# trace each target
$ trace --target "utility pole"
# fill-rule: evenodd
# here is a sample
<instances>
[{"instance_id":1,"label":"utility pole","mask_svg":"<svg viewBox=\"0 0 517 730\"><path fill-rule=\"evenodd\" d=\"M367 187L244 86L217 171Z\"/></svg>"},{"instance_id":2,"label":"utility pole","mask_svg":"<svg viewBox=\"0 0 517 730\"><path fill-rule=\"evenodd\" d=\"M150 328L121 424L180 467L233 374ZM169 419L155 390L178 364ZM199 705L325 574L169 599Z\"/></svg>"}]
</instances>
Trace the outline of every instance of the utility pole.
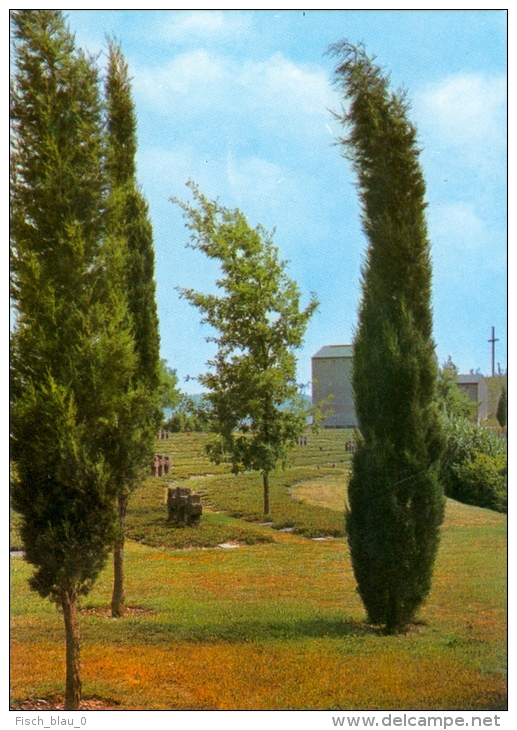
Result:
<instances>
[{"instance_id":1,"label":"utility pole","mask_svg":"<svg viewBox=\"0 0 517 730\"><path fill-rule=\"evenodd\" d=\"M495 328L496 327L492 326L491 331L491 337L488 341L491 345L491 370L492 378L495 374L495 342L499 341L499 338L495 338Z\"/></svg>"}]
</instances>

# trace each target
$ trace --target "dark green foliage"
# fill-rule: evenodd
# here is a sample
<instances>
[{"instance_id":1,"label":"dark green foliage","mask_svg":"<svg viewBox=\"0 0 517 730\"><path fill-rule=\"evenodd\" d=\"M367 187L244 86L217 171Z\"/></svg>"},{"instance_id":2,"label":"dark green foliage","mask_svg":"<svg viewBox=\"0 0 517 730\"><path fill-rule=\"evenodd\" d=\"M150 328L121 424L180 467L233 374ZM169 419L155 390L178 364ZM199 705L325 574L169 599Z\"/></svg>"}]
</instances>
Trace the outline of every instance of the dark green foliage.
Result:
<instances>
[{"instance_id":1,"label":"dark green foliage","mask_svg":"<svg viewBox=\"0 0 517 730\"><path fill-rule=\"evenodd\" d=\"M440 475L446 495L461 502L506 513L507 495L507 463L506 440L484 427L465 419L459 419L446 419L444 423L446 446L441 458Z\"/></svg>"},{"instance_id":2,"label":"dark green foliage","mask_svg":"<svg viewBox=\"0 0 517 730\"><path fill-rule=\"evenodd\" d=\"M402 630L412 619L429 592L444 508L443 496L437 473L442 437L436 401L436 370L432 337L430 252L425 217L425 184L419 164L416 131L407 116L409 106L403 93L394 94L389 91L389 79L361 48L342 41L330 50L339 59L334 78L349 107L341 120L349 135L341 140L344 154L351 160L358 179L363 227L369 243L362 273L362 298L354 347L353 384L361 439L353 460L353 472L349 487L349 508L346 515L347 531L358 589L371 622L384 625L389 632Z\"/></svg>"},{"instance_id":3,"label":"dark green foliage","mask_svg":"<svg viewBox=\"0 0 517 730\"><path fill-rule=\"evenodd\" d=\"M161 421L158 392L160 382L158 321L155 296L153 235L146 202L137 188L135 176L136 124L127 67L121 50L110 41L108 69L105 87L106 103L106 175L108 183L107 226L106 248L109 254L110 274L108 286L111 292L115 292L125 306L127 328L131 331L135 365L132 379L121 405L119 423L110 443L106 443L106 458L112 463L117 482L117 493L127 495L143 477L153 451L156 430Z\"/></svg>"},{"instance_id":4,"label":"dark green foliage","mask_svg":"<svg viewBox=\"0 0 517 730\"><path fill-rule=\"evenodd\" d=\"M119 526L114 555L114 592L112 604L113 615L121 616L124 608L123 548L125 519L129 495L144 478L152 456L156 431L162 420L160 403L161 372L160 367L158 321L155 297L153 236L147 204L137 187L135 174L136 134L136 122L127 65L119 47L111 40L109 47L109 61L105 87L107 144L106 169L109 191L107 215L107 246L110 253L110 287L125 305L127 315L126 326L132 333L135 359L135 368L131 382L120 400L120 408L117 426L104 443L104 454L112 469L118 501Z\"/></svg>"},{"instance_id":5,"label":"dark green foliage","mask_svg":"<svg viewBox=\"0 0 517 730\"><path fill-rule=\"evenodd\" d=\"M29 583L43 597L50 596L59 603L61 590L66 587L75 589L78 594L87 593L103 565L113 537L114 512L112 495L109 489L109 472L87 452L85 445L89 441L86 424L79 422L72 394L49 377L47 382L25 390L23 403L16 407L16 437L12 451L17 464L17 476L12 489L12 504L23 517L21 534L26 560L37 568ZM31 450L23 448L23 444L28 444Z\"/></svg>"},{"instance_id":6,"label":"dark green foliage","mask_svg":"<svg viewBox=\"0 0 517 730\"><path fill-rule=\"evenodd\" d=\"M123 279L123 284L131 318L137 356L137 377L155 396L160 383L160 372L158 319L155 295L153 233L147 204L137 185L135 163L136 147L136 120L127 65L119 47L110 41L108 71L105 89L107 109L107 158L106 167L110 193L110 233L117 238L125 256Z\"/></svg>"},{"instance_id":7,"label":"dark green foliage","mask_svg":"<svg viewBox=\"0 0 517 730\"><path fill-rule=\"evenodd\" d=\"M501 392L498 403L496 415L499 424L503 429L507 424L507 397L506 388L503 384Z\"/></svg>"},{"instance_id":8,"label":"dark green foliage","mask_svg":"<svg viewBox=\"0 0 517 730\"><path fill-rule=\"evenodd\" d=\"M198 379L208 390L210 428L217 436L208 446L209 453L215 462L230 461L235 473L243 469L260 471L263 479L265 513L269 512L268 489L268 475L287 455L289 449L305 428L306 410L301 403L295 378L296 368L295 350L301 346L309 319L317 306L315 296L304 311L299 308L300 293L295 283L285 275L285 262L280 261L270 235L260 226L252 230L240 210L229 210L203 196L194 184L190 184L197 207L175 200L183 208L191 236L192 246L220 263L222 275L216 284L225 296L201 294L190 289L181 290L181 294L204 314L204 321L216 330L218 336L211 338L219 347L214 359L208 363L211 371Z\"/></svg>"},{"instance_id":9,"label":"dark green foliage","mask_svg":"<svg viewBox=\"0 0 517 730\"><path fill-rule=\"evenodd\" d=\"M12 493L14 507L21 513L24 550L37 571L32 583L42 595L57 595L64 588L85 592L100 569L112 536L109 477L100 454L100 445L115 418L116 390L125 386L132 363L130 341L120 326L123 315L115 299L103 303L103 252L101 247L105 188L102 172L102 116L97 84L97 73L91 61L75 48L60 11L21 11L12 14L16 67L11 96L12 142L11 171L11 256L12 296L16 317L11 350L11 455L17 471Z\"/></svg>"},{"instance_id":10,"label":"dark green foliage","mask_svg":"<svg viewBox=\"0 0 517 730\"><path fill-rule=\"evenodd\" d=\"M81 691L78 630L76 616L76 597L87 592L101 569L115 536L115 503L121 470L130 470L121 434L130 432L134 443L142 440L131 431L135 405L143 400L133 387L137 361L131 329L132 324L119 274L124 271L124 254L107 224L104 125L95 64L78 50L59 10L23 10L12 13L15 65L11 96L12 143L11 166L11 294L16 316L11 343L11 454L15 468L12 496L13 507L20 513L23 549L36 570L30 584L43 596L51 596L63 610L66 639L67 675L65 709L78 709Z\"/></svg>"},{"instance_id":11,"label":"dark green foliage","mask_svg":"<svg viewBox=\"0 0 517 730\"><path fill-rule=\"evenodd\" d=\"M25 369L27 377L36 377L35 368L44 373L48 361L61 351L62 341L74 343L84 328L82 309L88 305L96 272L105 188L101 165L102 143L100 132L101 117L95 68L81 53L74 50L73 39L66 29L60 11L45 10L13 12L13 33L16 45L16 70L11 95L12 150L11 157L11 290L18 326L16 345L16 372ZM53 366L65 374L69 365L66 357L57 357ZM37 359L32 350L36 333L39 337Z\"/></svg>"}]
</instances>

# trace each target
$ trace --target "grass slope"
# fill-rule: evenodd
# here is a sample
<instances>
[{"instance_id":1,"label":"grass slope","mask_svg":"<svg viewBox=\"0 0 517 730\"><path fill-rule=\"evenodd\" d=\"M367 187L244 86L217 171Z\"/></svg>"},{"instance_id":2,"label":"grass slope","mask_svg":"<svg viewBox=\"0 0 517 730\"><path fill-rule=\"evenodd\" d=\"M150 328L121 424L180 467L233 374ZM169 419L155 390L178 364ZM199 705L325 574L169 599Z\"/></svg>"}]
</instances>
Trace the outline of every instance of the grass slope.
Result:
<instances>
[{"instance_id":1,"label":"grass slope","mask_svg":"<svg viewBox=\"0 0 517 730\"><path fill-rule=\"evenodd\" d=\"M285 533L235 518L240 513L250 520L260 520L260 494L250 474L235 478L207 462L202 453L202 437L183 435L157 446L173 456L178 471L169 478L151 480L133 497L129 528L148 544L128 540L126 555L126 590L131 611L121 620L107 618L113 573L107 565L91 594L82 600L81 627L84 696L110 698L121 709L207 709L386 710L407 709L488 710L506 706L506 516L448 501L432 592L420 615L421 623L406 635L388 637L364 623L364 611L356 592L345 538L317 542L303 537L302 530L327 529L334 514L342 519L342 510L329 509L344 500L348 456L341 451L346 434L333 432L320 435L319 441L297 450L290 468L276 475L273 518L277 527L289 516L301 532ZM53 605L30 592L26 583L32 569L20 558L11 558L11 695L14 708L28 697L45 697L64 690L63 620ZM212 511L205 513L197 535L206 539L209 533L227 536L232 529L243 531L234 541L247 544L239 549L172 549L166 535L181 534L180 545L186 548L194 533L166 527L163 492L166 482L190 477ZM275 542L253 540L253 533Z\"/></svg>"},{"instance_id":2,"label":"grass slope","mask_svg":"<svg viewBox=\"0 0 517 730\"><path fill-rule=\"evenodd\" d=\"M293 498L290 490L298 484L310 480L320 483L328 474L340 481L341 487L345 491L351 455L344 450L344 444L352 435L352 431L331 431L309 436L307 446L296 448L287 467L276 471L271 477L270 492L270 515L265 519L262 510L262 487L260 474L248 472L232 476L228 466L211 464L205 454L204 446L208 437L204 434L174 433L169 440L156 441L156 451L172 458L173 467L170 475L150 479L134 493L130 502L127 523L127 533L130 538L155 547L213 547L223 542L237 542L248 544L274 541L274 532L259 525L266 520L272 522L274 530L292 528L295 533L309 537L344 536L344 523L343 508L329 509L327 505L303 502ZM168 485L186 485L201 495L204 511L199 527L177 529L168 524L166 519L165 492Z\"/></svg>"}]
</instances>

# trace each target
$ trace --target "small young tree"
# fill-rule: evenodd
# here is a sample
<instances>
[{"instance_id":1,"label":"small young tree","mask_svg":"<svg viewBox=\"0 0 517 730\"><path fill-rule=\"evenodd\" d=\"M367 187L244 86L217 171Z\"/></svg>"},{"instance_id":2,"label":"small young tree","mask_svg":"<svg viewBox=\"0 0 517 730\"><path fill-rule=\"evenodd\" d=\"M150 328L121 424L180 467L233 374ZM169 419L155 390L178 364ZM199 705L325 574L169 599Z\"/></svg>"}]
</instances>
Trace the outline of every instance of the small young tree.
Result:
<instances>
[{"instance_id":1,"label":"small young tree","mask_svg":"<svg viewBox=\"0 0 517 730\"><path fill-rule=\"evenodd\" d=\"M208 390L207 398L210 404L211 428L219 437L209 448L209 454L216 462L229 460L235 473L241 469L258 471L262 474L264 515L269 513L269 474L284 458L305 426L305 411L296 408L298 390L295 379L296 369L295 350L301 346L308 322L318 303L314 295L306 309L300 310L300 294L297 285L285 275L286 262L280 261L270 235L260 225L252 230L241 211L227 209L203 196L193 183L189 183L197 207L174 199L182 208L191 234L191 247L200 250L220 263L222 274L216 286L224 292L223 296L199 293L189 289L180 290L182 295L205 315L202 321L211 325L219 335L208 338L219 346L215 358L207 363L212 370L198 379Z\"/></svg>"},{"instance_id":2,"label":"small young tree","mask_svg":"<svg viewBox=\"0 0 517 730\"><path fill-rule=\"evenodd\" d=\"M503 384L500 395L497 408L496 415L499 424L502 429L507 425L507 397L506 388L504 384Z\"/></svg>"},{"instance_id":3,"label":"small young tree","mask_svg":"<svg viewBox=\"0 0 517 730\"><path fill-rule=\"evenodd\" d=\"M90 589L113 544L115 518L113 480L102 447L108 435L116 429L121 396L129 386L135 364L132 339L126 325L126 307L115 289L109 290L104 235L105 181L103 173L102 111L99 99L97 72L93 63L78 50L59 10L20 10L12 13L15 65L11 99L12 141L11 170L11 297L16 312L11 351L11 452L16 474L12 490L13 507L21 514L21 533L26 560L36 567L29 585L43 597L51 597L63 612L66 640L66 709L78 709L81 692L76 600Z\"/></svg>"},{"instance_id":4,"label":"small young tree","mask_svg":"<svg viewBox=\"0 0 517 730\"><path fill-rule=\"evenodd\" d=\"M107 218L107 240L111 254L109 289L117 289L127 308L127 324L133 334L136 365L130 386L121 400L117 427L104 442L105 457L111 465L117 495L118 527L114 549L114 577L111 607L113 616L120 617L125 613L124 564L125 521L130 494L143 480L152 456L156 432L163 419L159 401L160 375L158 320L155 296L153 235L147 204L136 185L136 122L127 65L119 46L110 40L108 68L105 89L107 112L106 134L107 138L106 170L109 187Z\"/></svg>"},{"instance_id":5,"label":"small young tree","mask_svg":"<svg viewBox=\"0 0 517 730\"><path fill-rule=\"evenodd\" d=\"M408 105L403 94L390 94L388 79L361 48L341 41L330 49L338 59L334 80L349 105L341 120L350 133L340 141L357 174L363 225L369 243L362 275L362 300L354 346L353 383L361 440L353 459L353 469L348 491L349 507L346 516L346 527L358 589L371 622L385 626L388 633L402 630L412 619L430 589L444 506L442 491L437 472L442 439L436 396L437 371L432 340L431 289L431 264L424 209L425 183L419 166L415 127L407 119Z\"/></svg>"},{"instance_id":6,"label":"small young tree","mask_svg":"<svg viewBox=\"0 0 517 730\"><path fill-rule=\"evenodd\" d=\"M439 405L444 414L448 418L465 418L470 419L475 417L477 412L477 404L469 399L468 395L457 386L458 370L450 356L439 371L437 385L437 393Z\"/></svg>"}]
</instances>

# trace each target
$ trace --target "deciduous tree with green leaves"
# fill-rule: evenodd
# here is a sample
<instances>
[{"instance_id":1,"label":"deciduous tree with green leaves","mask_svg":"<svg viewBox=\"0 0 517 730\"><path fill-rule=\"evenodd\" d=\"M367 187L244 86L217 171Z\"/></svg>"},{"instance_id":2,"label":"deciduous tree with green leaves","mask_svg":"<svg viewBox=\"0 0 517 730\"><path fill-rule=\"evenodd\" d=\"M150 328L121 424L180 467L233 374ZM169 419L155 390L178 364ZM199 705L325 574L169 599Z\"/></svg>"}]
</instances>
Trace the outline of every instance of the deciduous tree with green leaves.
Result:
<instances>
[{"instance_id":1,"label":"deciduous tree with green leaves","mask_svg":"<svg viewBox=\"0 0 517 730\"><path fill-rule=\"evenodd\" d=\"M114 549L114 576L111 608L113 617L121 617L125 611L124 568L125 525L128 503L131 493L144 479L152 456L157 429L163 420L160 399L162 386L157 309L155 295L153 235L147 204L137 185L135 157L137 146L135 113L127 64L120 48L114 41L110 39L107 75L105 86L106 114L106 169L109 192L107 208L107 246L111 254L111 288L117 288L120 296L126 303L129 328L133 334L136 365L131 383L122 400L117 427L105 442L105 457L111 465L117 496L118 526Z\"/></svg>"},{"instance_id":2,"label":"deciduous tree with green leaves","mask_svg":"<svg viewBox=\"0 0 517 730\"><path fill-rule=\"evenodd\" d=\"M81 693L77 599L90 590L113 544L115 522L113 474L104 456L104 445L119 423L121 396L130 386L135 366L133 339L127 325L127 306L117 289L110 288L111 260L105 249L105 198L103 122L96 65L77 48L60 10L21 10L11 13L14 48L14 71L11 95L11 294L15 315L11 344L11 455L15 466L12 493L13 506L21 514L21 533L26 560L36 568L29 585L43 597L51 597L63 612L66 641L66 709L78 709Z\"/></svg>"},{"instance_id":3,"label":"deciduous tree with green leaves","mask_svg":"<svg viewBox=\"0 0 517 730\"><path fill-rule=\"evenodd\" d=\"M384 626L389 633L401 631L411 622L430 589L445 501L437 472L443 440L436 398L437 371L432 336L430 249L425 216L425 183L419 163L415 128L408 118L409 105L404 94L389 91L389 78L361 47L356 47L343 40L330 48L338 60L334 82L343 95L346 107L340 119L349 135L341 139L343 154L350 159L357 174L363 229L369 242L362 274L362 298L354 346L353 385L361 440L353 458L346 526L355 578L370 621Z\"/></svg>"},{"instance_id":4,"label":"deciduous tree with green leaves","mask_svg":"<svg viewBox=\"0 0 517 730\"><path fill-rule=\"evenodd\" d=\"M207 388L211 429L219 437L208 446L208 452L213 461L231 461L233 471L252 470L262 473L264 514L270 513L269 492L269 476L278 464L286 459L289 450L305 427L307 412L297 405L299 393L295 378L296 368L295 350L301 346L308 322L318 304L314 294L305 310L300 308L300 292L295 282L288 278L285 272L286 262L280 260L270 234L261 226L251 228L242 212L225 208L201 194L195 184L188 183L193 193L195 205L172 199L182 207L191 236L190 246L201 251L220 264L222 274L216 285L223 295L199 293L191 289L182 289L180 294L203 313L203 321L213 327L218 335L206 338L216 343L218 349L213 360L208 361L210 371L198 379Z\"/></svg>"},{"instance_id":5,"label":"deciduous tree with green leaves","mask_svg":"<svg viewBox=\"0 0 517 730\"><path fill-rule=\"evenodd\" d=\"M178 382L178 379L176 371L168 366L166 359L161 359L159 370L160 374L159 399L161 409L174 409L179 405L182 399L182 395L177 386Z\"/></svg>"}]
</instances>

